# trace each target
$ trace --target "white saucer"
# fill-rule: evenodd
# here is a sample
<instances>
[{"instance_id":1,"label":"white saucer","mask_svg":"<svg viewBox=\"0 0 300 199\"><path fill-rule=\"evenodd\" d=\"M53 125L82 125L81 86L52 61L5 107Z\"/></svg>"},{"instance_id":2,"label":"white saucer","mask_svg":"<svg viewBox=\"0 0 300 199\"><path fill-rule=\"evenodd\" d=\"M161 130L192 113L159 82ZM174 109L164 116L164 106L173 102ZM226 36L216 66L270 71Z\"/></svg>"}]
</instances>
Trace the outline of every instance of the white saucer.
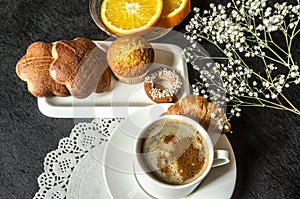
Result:
<instances>
[{"instance_id":1,"label":"white saucer","mask_svg":"<svg viewBox=\"0 0 300 199\"><path fill-rule=\"evenodd\" d=\"M105 182L109 191L110 196L115 199L128 198L132 199L151 198L148 194L144 192L138 184L134 176L132 167L133 159L133 144L136 137L136 133L143 127L162 114L171 105L167 104L162 105L155 105L140 109L129 116L117 127L111 136L110 140L106 146L104 153L104 163L103 170ZM186 198L193 199L199 198L204 199L211 199L230 198L234 190L236 179L236 166L235 157L231 146L225 135L221 135L214 148L217 149L224 149L229 151L231 160L229 164L217 168L213 168L209 174L199 187L190 195Z\"/></svg>"}]
</instances>

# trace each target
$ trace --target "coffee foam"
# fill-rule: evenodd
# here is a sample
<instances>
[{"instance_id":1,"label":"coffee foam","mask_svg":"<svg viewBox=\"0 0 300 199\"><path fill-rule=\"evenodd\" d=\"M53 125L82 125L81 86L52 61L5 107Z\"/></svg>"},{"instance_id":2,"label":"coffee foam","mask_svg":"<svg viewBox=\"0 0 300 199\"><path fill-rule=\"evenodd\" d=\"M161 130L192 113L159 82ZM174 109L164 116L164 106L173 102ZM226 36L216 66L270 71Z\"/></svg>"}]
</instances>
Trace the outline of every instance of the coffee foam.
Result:
<instances>
[{"instance_id":1,"label":"coffee foam","mask_svg":"<svg viewBox=\"0 0 300 199\"><path fill-rule=\"evenodd\" d=\"M160 180L169 184L185 184L194 180L204 172L208 164L208 153L207 146L203 137L192 125L182 121L174 119L166 119L168 120L158 122L153 125L147 130L146 135L147 137L144 139L142 148L143 158L153 175Z\"/></svg>"}]
</instances>

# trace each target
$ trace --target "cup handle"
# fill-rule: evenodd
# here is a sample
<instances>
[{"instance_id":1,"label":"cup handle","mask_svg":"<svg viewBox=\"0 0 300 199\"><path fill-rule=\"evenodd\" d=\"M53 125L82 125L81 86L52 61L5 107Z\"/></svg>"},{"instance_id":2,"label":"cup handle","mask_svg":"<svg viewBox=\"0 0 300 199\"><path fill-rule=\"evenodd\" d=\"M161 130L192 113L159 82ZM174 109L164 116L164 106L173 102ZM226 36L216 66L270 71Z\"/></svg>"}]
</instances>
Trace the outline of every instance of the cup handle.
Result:
<instances>
[{"instance_id":1,"label":"cup handle","mask_svg":"<svg viewBox=\"0 0 300 199\"><path fill-rule=\"evenodd\" d=\"M214 150L214 158L212 166L212 168L220 166L222 166L229 163L230 162L229 153L228 151L224 150Z\"/></svg>"}]
</instances>

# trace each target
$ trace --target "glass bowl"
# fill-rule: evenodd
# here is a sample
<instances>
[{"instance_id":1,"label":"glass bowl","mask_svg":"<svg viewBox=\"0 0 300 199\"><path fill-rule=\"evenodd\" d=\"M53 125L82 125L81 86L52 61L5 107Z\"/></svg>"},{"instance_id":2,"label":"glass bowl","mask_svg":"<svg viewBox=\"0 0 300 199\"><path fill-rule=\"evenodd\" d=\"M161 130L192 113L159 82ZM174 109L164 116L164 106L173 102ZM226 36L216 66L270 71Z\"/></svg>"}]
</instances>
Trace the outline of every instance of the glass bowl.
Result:
<instances>
[{"instance_id":1,"label":"glass bowl","mask_svg":"<svg viewBox=\"0 0 300 199\"><path fill-rule=\"evenodd\" d=\"M106 27L102 21L100 14L100 10L102 2L102 0L90 0L89 3L89 8L90 14L93 20L98 27L104 32L108 35L113 37L117 37L119 36L113 33ZM153 27L151 30L146 33L142 35L143 37L150 41L153 40L155 40L167 34L168 32L172 30L172 28L160 28Z\"/></svg>"}]
</instances>

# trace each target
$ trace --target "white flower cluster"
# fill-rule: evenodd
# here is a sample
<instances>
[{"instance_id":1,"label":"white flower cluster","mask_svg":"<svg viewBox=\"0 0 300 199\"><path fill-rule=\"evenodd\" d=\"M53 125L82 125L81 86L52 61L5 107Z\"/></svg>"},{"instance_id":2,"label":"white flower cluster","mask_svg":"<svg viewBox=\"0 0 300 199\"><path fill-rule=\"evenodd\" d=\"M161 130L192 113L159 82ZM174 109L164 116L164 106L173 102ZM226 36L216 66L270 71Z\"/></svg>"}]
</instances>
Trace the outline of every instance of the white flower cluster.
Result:
<instances>
[{"instance_id":1,"label":"white flower cluster","mask_svg":"<svg viewBox=\"0 0 300 199\"><path fill-rule=\"evenodd\" d=\"M190 41L191 45L182 50L187 59L200 74L199 80L192 86L195 94L201 95L215 102L222 104L226 103L231 104L231 110L228 112L232 115L239 116L241 111L240 106L257 106L273 108L290 111L300 115L299 111L284 95L284 90L292 85L299 86L300 81L299 68L298 64L294 61L292 52L293 42L300 32L299 28L300 14L300 5L298 0L298 5L287 5L287 3L277 3L271 7L267 7L267 0L233 0L226 5L217 5L211 4L209 10L204 10L202 15L199 8L194 9L195 14L186 28L186 39ZM199 46L201 41L207 41L217 48L223 56L211 57ZM277 36L283 37L284 45L277 43ZM208 60L206 64L203 64L203 60ZM254 67L252 63L258 63Z\"/></svg>"}]
</instances>

